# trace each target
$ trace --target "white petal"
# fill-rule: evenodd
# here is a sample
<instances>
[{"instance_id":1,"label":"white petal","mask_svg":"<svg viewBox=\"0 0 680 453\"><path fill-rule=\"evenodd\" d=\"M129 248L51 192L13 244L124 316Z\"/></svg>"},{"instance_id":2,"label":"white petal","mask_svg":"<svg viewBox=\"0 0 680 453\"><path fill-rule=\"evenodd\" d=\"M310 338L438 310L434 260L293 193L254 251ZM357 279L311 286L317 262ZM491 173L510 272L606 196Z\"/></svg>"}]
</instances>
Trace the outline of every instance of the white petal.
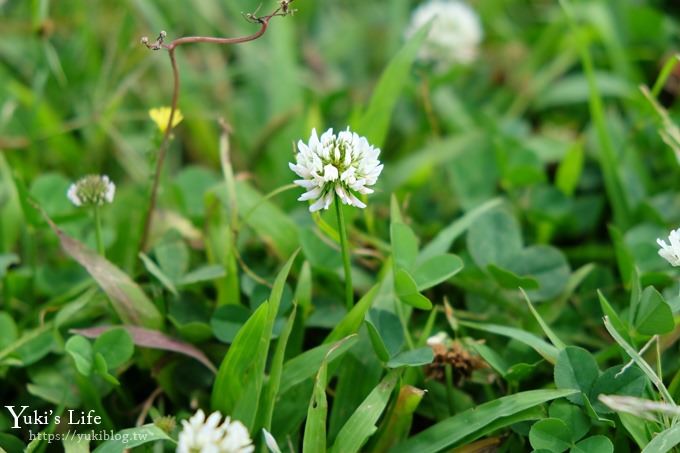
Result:
<instances>
[{"instance_id":1,"label":"white petal","mask_svg":"<svg viewBox=\"0 0 680 453\"><path fill-rule=\"evenodd\" d=\"M310 189L318 186L316 182L312 180L300 179L298 180L294 180L294 184L306 189Z\"/></svg>"},{"instance_id":2,"label":"white petal","mask_svg":"<svg viewBox=\"0 0 680 453\"><path fill-rule=\"evenodd\" d=\"M346 192L341 185L337 185L335 189L336 194L338 195L343 204L351 205L352 204L351 200Z\"/></svg>"},{"instance_id":3,"label":"white petal","mask_svg":"<svg viewBox=\"0 0 680 453\"><path fill-rule=\"evenodd\" d=\"M109 182L106 193L105 194L105 198L108 203L112 203L114 199L115 193L116 188L114 183L113 182Z\"/></svg>"},{"instance_id":4,"label":"white petal","mask_svg":"<svg viewBox=\"0 0 680 453\"><path fill-rule=\"evenodd\" d=\"M281 453L281 451L275 439L271 433L265 429L263 429L263 434L265 441L265 442L271 453Z\"/></svg>"},{"instance_id":5,"label":"white petal","mask_svg":"<svg viewBox=\"0 0 680 453\"><path fill-rule=\"evenodd\" d=\"M75 206L79 207L83 204L77 194L77 188L76 184L71 184L67 192L67 197Z\"/></svg>"},{"instance_id":6,"label":"white petal","mask_svg":"<svg viewBox=\"0 0 680 453\"><path fill-rule=\"evenodd\" d=\"M337 180L339 176L338 173L338 169L333 165L329 164L324 167L324 174L323 179L328 182Z\"/></svg>"},{"instance_id":7,"label":"white petal","mask_svg":"<svg viewBox=\"0 0 680 453\"><path fill-rule=\"evenodd\" d=\"M352 194L350 194L350 199L352 203L351 204L357 207L362 209L367 207L366 206L365 203L364 203L355 196Z\"/></svg>"},{"instance_id":8,"label":"white petal","mask_svg":"<svg viewBox=\"0 0 680 453\"><path fill-rule=\"evenodd\" d=\"M298 199L298 201L306 201L318 198L321 194L321 189L317 187L301 195Z\"/></svg>"},{"instance_id":9,"label":"white petal","mask_svg":"<svg viewBox=\"0 0 680 453\"><path fill-rule=\"evenodd\" d=\"M218 412L213 412L208 418L206 422L205 423L206 426L214 428L220 423L221 418L221 414Z\"/></svg>"},{"instance_id":10,"label":"white petal","mask_svg":"<svg viewBox=\"0 0 680 453\"><path fill-rule=\"evenodd\" d=\"M324 209L324 204L325 202L323 198L319 198L316 202L311 205L310 204L309 211L311 212L315 212L321 210L323 207Z\"/></svg>"},{"instance_id":11,"label":"white petal","mask_svg":"<svg viewBox=\"0 0 680 453\"><path fill-rule=\"evenodd\" d=\"M325 197L324 209L328 209L333 200L334 197L332 192L328 192L325 196L324 199Z\"/></svg>"}]
</instances>

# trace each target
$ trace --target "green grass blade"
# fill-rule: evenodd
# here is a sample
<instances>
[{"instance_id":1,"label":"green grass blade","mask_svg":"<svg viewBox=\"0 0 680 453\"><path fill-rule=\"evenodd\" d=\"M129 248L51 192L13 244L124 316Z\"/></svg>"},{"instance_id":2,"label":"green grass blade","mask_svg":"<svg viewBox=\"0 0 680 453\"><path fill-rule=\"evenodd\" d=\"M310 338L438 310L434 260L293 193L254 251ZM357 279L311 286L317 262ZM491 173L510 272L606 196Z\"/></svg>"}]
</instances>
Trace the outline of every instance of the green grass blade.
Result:
<instances>
[{"instance_id":1,"label":"green grass blade","mask_svg":"<svg viewBox=\"0 0 680 453\"><path fill-rule=\"evenodd\" d=\"M517 328L500 325L479 323L467 321L457 320L458 324L466 327L508 337L521 342L531 347L550 363L555 364L557 359L558 349L540 338L533 334Z\"/></svg>"},{"instance_id":2,"label":"green grass blade","mask_svg":"<svg viewBox=\"0 0 680 453\"><path fill-rule=\"evenodd\" d=\"M286 349L288 341L294 326L297 312L297 306L295 306L291 313L283 330L278 340L275 352L273 357L268 381L264 390L263 395L262 407L258 416L262 419L256 426L259 428L271 429L271 422L277 395L279 391Z\"/></svg>"},{"instance_id":3,"label":"green grass blade","mask_svg":"<svg viewBox=\"0 0 680 453\"><path fill-rule=\"evenodd\" d=\"M325 344L334 342L357 332L363 323L366 313L370 308L379 289L379 283L371 288L343 318L328 335L324 341Z\"/></svg>"},{"instance_id":4,"label":"green grass blade","mask_svg":"<svg viewBox=\"0 0 680 453\"><path fill-rule=\"evenodd\" d=\"M94 453L122 453L127 450L152 442L161 441L175 442L166 433L156 426L152 424L142 426L123 430L116 433L115 439L109 440L102 444L94 450Z\"/></svg>"},{"instance_id":5,"label":"green grass blade","mask_svg":"<svg viewBox=\"0 0 680 453\"><path fill-rule=\"evenodd\" d=\"M680 54L676 54L668 59L661 70L657 79L652 89L651 93L654 98L658 97L665 85L669 77L672 73L676 66L680 61Z\"/></svg>"},{"instance_id":6,"label":"green grass blade","mask_svg":"<svg viewBox=\"0 0 680 453\"><path fill-rule=\"evenodd\" d=\"M608 316L604 316L604 321L605 327L610 334L619 345L640 368L650 380L661 394L666 403L673 405L675 405L675 402L660 378L651 367L630 344L629 345L619 332L614 327Z\"/></svg>"},{"instance_id":7,"label":"green grass blade","mask_svg":"<svg viewBox=\"0 0 680 453\"><path fill-rule=\"evenodd\" d=\"M573 390L551 390L535 390L523 392L501 398L478 406L453 416L421 432L389 451L393 453L434 453L450 448L463 439L504 417L509 417L548 401L567 396L577 392Z\"/></svg>"},{"instance_id":8,"label":"green grass blade","mask_svg":"<svg viewBox=\"0 0 680 453\"><path fill-rule=\"evenodd\" d=\"M367 397L341 429L331 450L331 453L354 453L358 452L367 439L377 430L376 423L385 409L402 370L398 369L390 372Z\"/></svg>"},{"instance_id":9,"label":"green grass blade","mask_svg":"<svg viewBox=\"0 0 680 453\"><path fill-rule=\"evenodd\" d=\"M598 155L600 166L604 179L606 191L611 204L616 225L625 229L630 223L629 207L625 197L622 184L617 172L618 167L618 161L614 147L614 143L607 126L604 103L598 87L594 65L590 50L586 42L579 42L580 50L583 69L587 79L590 93L589 104L590 113L595 126L600 147ZM568 18L575 36L580 36L569 0L559 0Z\"/></svg>"},{"instance_id":10,"label":"green grass blade","mask_svg":"<svg viewBox=\"0 0 680 453\"><path fill-rule=\"evenodd\" d=\"M418 255L417 262L421 263L435 256L447 253L456 239L462 234L482 215L492 209L500 205L502 201L499 197L486 202L469 212L459 219L457 219L444 229L439 232L435 238L424 247Z\"/></svg>"},{"instance_id":11,"label":"green grass blade","mask_svg":"<svg viewBox=\"0 0 680 453\"><path fill-rule=\"evenodd\" d=\"M260 341L263 337L268 342L270 337L266 334L267 318L270 302L265 302L255 311L238 332L219 368L212 392L211 405L214 410L218 410L224 414L233 414L239 399L244 395L247 385L255 380L259 380L261 385L262 375L259 371L258 361L260 362L258 355L260 348ZM238 419L247 425L252 425L253 420ZM257 402L250 402L256 406Z\"/></svg>"},{"instance_id":12,"label":"green grass blade","mask_svg":"<svg viewBox=\"0 0 680 453\"><path fill-rule=\"evenodd\" d=\"M254 229L258 236L281 257L290 256L299 246L298 235L299 229L290 217L278 207L269 201L263 201L264 196L245 181L236 181L236 188L237 202L241 213L249 213L248 218L243 220L247 225Z\"/></svg>"},{"instance_id":13,"label":"green grass blade","mask_svg":"<svg viewBox=\"0 0 680 453\"><path fill-rule=\"evenodd\" d=\"M383 146L388 131L390 119L395 106L410 75L410 69L420 47L430 29L429 23L418 31L393 58L381 76L367 109L361 117L359 122L353 127L356 131L367 138L370 143L379 148Z\"/></svg>"},{"instance_id":14,"label":"green grass blade","mask_svg":"<svg viewBox=\"0 0 680 453\"><path fill-rule=\"evenodd\" d=\"M331 363L349 350L358 340L358 335L354 334L333 343L326 343L309 350L288 361L284 365L281 382L280 394L283 394L295 386L312 377L328 354L327 362Z\"/></svg>"},{"instance_id":15,"label":"green grass blade","mask_svg":"<svg viewBox=\"0 0 680 453\"><path fill-rule=\"evenodd\" d=\"M565 348L566 344L560 339L550 327L543 319L534 307L524 289L520 287L520 290L524 297L529 309L534 317L537 321L546 335L550 340L553 345L560 350Z\"/></svg>"},{"instance_id":16,"label":"green grass blade","mask_svg":"<svg viewBox=\"0 0 680 453\"><path fill-rule=\"evenodd\" d=\"M323 361L317 375L314 386L312 397L310 401L307 416L307 421L305 426L303 442L303 453L326 453L326 424L328 408L326 393L328 356Z\"/></svg>"},{"instance_id":17,"label":"green grass blade","mask_svg":"<svg viewBox=\"0 0 680 453\"><path fill-rule=\"evenodd\" d=\"M372 451L375 453L381 453L386 452L390 448L405 438L408 434L412 425L413 415L425 394L425 391L409 385L405 385L400 389L398 397L386 423L378 435L378 439Z\"/></svg>"},{"instance_id":18,"label":"green grass blade","mask_svg":"<svg viewBox=\"0 0 680 453\"><path fill-rule=\"evenodd\" d=\"M642 453L663 453L669 451L674 447L680 443L680 424L677 424L656 435L642 451Z\"/></svg>"},{"instance_id":19,"label":"green grass blade","mask_svg":"<svg viewBox=\"0 0 680 453\"><path fill-rule=\"evenodd\" d=\"M266 363L275 320L278 312L285 283L293 263L297 255L297 250L281 269L276 278L268 301L262 304L239 331L221 365L214 385L211 402L213 408L220 411L224 414L229 414L241 421L252 430L256 420L256 414L258 409L264 377Z\"/></svg>"}]
</instances>

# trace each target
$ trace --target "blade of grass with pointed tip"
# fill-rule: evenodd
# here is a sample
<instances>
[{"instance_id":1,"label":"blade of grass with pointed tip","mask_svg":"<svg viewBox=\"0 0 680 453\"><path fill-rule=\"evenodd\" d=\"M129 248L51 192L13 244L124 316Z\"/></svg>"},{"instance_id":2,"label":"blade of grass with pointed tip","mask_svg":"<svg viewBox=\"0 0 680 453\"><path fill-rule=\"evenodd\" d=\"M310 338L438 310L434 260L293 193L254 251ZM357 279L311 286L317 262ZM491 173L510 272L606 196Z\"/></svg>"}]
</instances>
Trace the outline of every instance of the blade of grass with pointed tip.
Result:
<instances>
[{"instance_id":1,"label":"blade of grass with pointed tip","mask_svg":"<svg viewBox=\"0 0 680 453\"><path fill-rule=\"evenodd\" d=\"M558 337L550 327L543 319L533 306L528 296L522 287L520 290L524 297L529 309L534 317L537 321L546 335L550 340L552 344L560 350L565 348L566 344Z\"/></svg>"},{"instance_id":2,"label":"blade of grass with pointed tip","mask_svg":"<svg viewBox=\"0 0 680 453\"><path fill-rule=\"evenodd\" d=\"M286 362L284 365L279 393L282 394L299 384L312 377L319 368L326 355L329 354L327 361L331 363L349 350L358 340L358 334L353 334L334 343L326 343L309 350Z\"/></svg>"},{"instance_id":3,"label":"blade of grass with pointed tip","mask_svg":"<svg viewBox=\"0 0 680 453\"><path fill-rule=\"evenodd\" d=\"M260 342L264 339L268 342L270 337L266 334L267 318L269 307L269 302L265 302L254 312L238 332L219 368L213 387L211 402L212 408L226 414L232 415L236 418L235 412L239 401L248 393L257 398L260 394L252 395L255 390L261 387L263 377L260 371L258 354L261 348ZM249 411L250 419L237 418L247 426L252 427L254 416L258 401L249 401L255 407Z\"/></svg>"},{"instance_id":4,"label":"blade of grass with pointed tip","mask_svg":"<svg viewBox=\"0 0 680 453\"><path fill-rule=\"evenodd\" d=\"M387 134L392 113L397 102L410 75L410 69L420 47L430 29L429 22L419 30L402 48L392 59L382 74L373 94L367 109L356 124L353 124L353 129L367 138L370 143L378 148L382 147Z\"/></svg>"},{"instance_id":5,"label":"blade of grass with pointed tip","mask_svg":"<svg viewBox=\"0 0 680 453\"><path fill-rule=\"evenodd\" d=\"M457 414L442 421L426 429L393 448L390 453L434 453L449 449L465 438L483 430L488 426L500 419L512 416L549 401L567 396L578 392L574 390L551 390L535 390L527 391L500 398Z\"/></svg>"},{"instance_id":6,"label":"blade of grass with pointed tip","mask_svg":"<svg viewBox=\"0 0 680 453\"><path fill-rule=\"evenodd\" d=\"M362 446L377 429L376 424L388 403L392 392L399 378L402 373L403 369L397 369L389 372L386 376L361 404L341 429L337 436L336 440L331 449L331 453L355 453L359 451Z\"/></svg>"},{"instance_id":7,"label":"blade of grass with pointed tip","mask_svg":"<svg viewBox=\"0 0 680 453\"><path fill-rule=\"evenodd\" d=\"M248 218L242 220L253 228L259 237L266 242L277 255L283 257L291 255L299 245L299 228L284 211L269 201L262 201L263 195L255 189L246 181L236 181L236 188L237 200L241 214L250 212Z\"/></svg>"},{"instance_id":8,"label":"blade of grass with pointed tip","mask_svg":"<svg viewBox=\"0 0 680 453\"><path fill-rule=\"evenodd\" d=\"M676 54L669 58L666 62L659 73L659 75L653 87L651 92L654 98L658 97L665 85L669 77L673 72L673 71L676 66L680 61L680 54Z\"/></svg>"},{"instance_id":9,"label":"blade of grass with pointed tip","mask_svg":"<svg viewBox=\"0 0 680 453\"><path fill-rule=\"evenodd\" d=\"M664 453L673 449L676 445L680 444L680 424L676 424L655 435L649 443L642 451L642 453Z\"/></svg>"},{"instance_id":10,"label":"blade of grass with pointed tip","mask_svg":"<svg viewBox=\"0 0 680 453\"><path fill-rule=\"evenodd\" d=\"M602 312L606 316L610 319L614 327L622 336L627 342L632 341L628 333L628 327L624 323L617 313L599 289L597 292Z\"/></svg>"},{"instance_id":11,"label":"blade of grass with pointed tip","mask_svg":"<svg viewBox=\"0 0 680 453\"><path fill-rule=\"evenodd\" d=\"M555 364L557 359L558 349L535 335L520 329L501 325L489 324L485 324L467 321L457 320L458 324L466 327L508 337L521 342L531 347L550 363Z\"/></svg>"},{"instance_id":12,"label":"blade of grass with pointed tip","mask_svg":"<svg viewBox=\"0 0 680 453\"><path fill-rule=\"evenodd\" d=\"M268 381L264 389L263 394L262 406L258 414L259 421L256 426L267 430L271 430L271 424L276 398L279 392L281 379L287 344L294 325L297 312L297 304L293 309L281 334L279 337L272 361Z\"/></svg>"},{"instance_id":13,"label":"blade of grass with pointed tip","mask_svg":"<svg viewBox=\"0 0 680 453\"><path fill-rule=\"evenodd\" d=\"M370 308L379 289L380 283L378 282L368 291L334 328L329 334L324 341L324 344L331 343L340 340L340 339L357 332L363 323L366 314Z\"/></svg>"},{"instance_id":14,"label":"blade of grass with pointed tip","mask_svg":"<svg viewBox=\"0 0 680 453\"><path fill-rule=\"evenodd\" d=\"M632 346L627 343L620 333L616 330L608 316L604 316L604 321L605 327L613 338L629 356L641 369L660 392L667 404L675 405L674 401L661 379L654 371L651 367Z\"/></svg>"},{"instance_id":15,"label":"blade of grass with pointed tip","mask_svg":"<svg viewBox=\"0 0 680 453\"><path fill-rule=\"evenodd\" d=\"M595 127L600 145L598 155L600 167L604 178L605 188L611 204L616 225L625 229L630 223L630 212L619 175L617 170L619 167L612 137L608 128L603 100L598 87L593 59L587 42L577 42L581 56L582 65L588 84L590 94L589 99L590 114ZM570 2L566 0L559 1L571 26L573 34L577 35L578 27Z\"/></svg>"},{"instance_id":16,"label":"blade of grass with pointed tip","mask_svg":"<svg viewBox=\"0 0 680 453\"><path fill-rule=\"evenodd\" d=\"M421 263L438 255L447 253L456 239L463 233L482 215L492 209L500 205L502 201L500 198L495 198L484 203L453 222L447 227L440 231L435 238L426 245L421 251L416 262Z\"/></svg>"},{"instance_id":17,"label":"blade of grass with pointed tip","mask_svg":"<svg viewBox=\"0 0 680 453\"><path fill-rule=\"evenodd\" d=\"M264 323L257 339L250 339L250 344L243 344L243 346L254 353L249 359L248 370L252 364L252 372L249 377L239 376L240 370L231 370L237 374L230 376L225 376L227 380L232 379L238 381L242 379L243 387L233 395L237 398L232 411L222 411L241 421L252 431L255 425L257 413L260 403L262 388L265 376L265 370L274 326L279 309L284 287L294 261L300 250L296 250L284 265L277 275L272 288L269 299L265 304L266 308ZM234 346L233 342L228 354Z\"/></svg>"},{"instance_id":18,"label":"blade of grass with pointed tip","mask_svg":"<svg viewBox=\"0 0 680 453\"><path fill-rule=\"evenodd\" d=\"M298 279L298 283L295 292L294 298L300 307L303 314L303 318L306 319L312 311L312 280L311 267L308 261L305 261L302 266Z\"/></svg>"}]
</instances>

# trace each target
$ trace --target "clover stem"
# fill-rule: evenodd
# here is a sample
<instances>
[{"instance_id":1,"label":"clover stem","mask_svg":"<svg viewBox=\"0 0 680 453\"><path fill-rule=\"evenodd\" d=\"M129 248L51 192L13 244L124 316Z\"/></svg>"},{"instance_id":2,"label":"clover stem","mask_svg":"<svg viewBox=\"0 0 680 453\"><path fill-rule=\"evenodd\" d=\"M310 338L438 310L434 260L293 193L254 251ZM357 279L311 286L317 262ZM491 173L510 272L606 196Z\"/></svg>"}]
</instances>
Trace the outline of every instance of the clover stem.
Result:
<instances>
[{"instance_id":1,"label":"clover stem","mask_svg":"<svg viewBox=\"0 0 680 453\"><path fill-rule=\"evenodd\" d=\"M446 393L448 406L449 410L449 414L455 414L455 403L453 389L454 388L453 381L453 372L451 364L445 364L445 373Z\"/></svg>"},{"instance_id":2,"label":"clover stem","mask_svg":"<svg viewBox=\"0 0 680 453\"><path fill-rule=\"evenodd\" d=\"M335 193L335 202L338 226L343 260L345 281L345 298L347 309L351 310L353 306L353 293L349 247L347 236L347 231L343 214L341 201L338 195Z\"/></svg>"},{"instance_id":3,"label":"clover stem","mask_svg":"<svg viewBox=\"0 0 680 453\"><path fill-rule=\"evenodd\" d=\"M101 256L105 256L104 246L103 245L101 231L101 221L99 208L98 204L93 207L95 226L95 230L97 250Z\"/></svg>"}]
</instances>

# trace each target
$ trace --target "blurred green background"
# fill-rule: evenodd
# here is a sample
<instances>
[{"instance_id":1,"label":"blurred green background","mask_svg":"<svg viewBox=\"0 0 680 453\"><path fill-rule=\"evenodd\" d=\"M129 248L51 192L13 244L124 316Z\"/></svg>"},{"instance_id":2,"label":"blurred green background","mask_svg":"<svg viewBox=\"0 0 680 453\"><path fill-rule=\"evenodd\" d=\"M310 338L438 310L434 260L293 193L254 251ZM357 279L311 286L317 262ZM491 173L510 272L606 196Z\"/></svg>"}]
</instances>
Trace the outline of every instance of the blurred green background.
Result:
<instances>
[{"instance_id":1,"label":"blurred green background","mask_svg":"<svg viewBox=\"0 0 680 453\"><path fill-rule=\"evenodd\" d=\"M88 212L74 208L65 196L71 182L89 173L106 173L117 184L116 202L102 210L107 258L130 274L162 309L182 339L206 345L215 361L222 357L225 345L213 342L212 316L219 304L246 301L256 308L270 292L253 274L272 280L283 259L299 247L314 273L314 309L297 341L315 343L342 318L339 254L318 231L296 189L283 191L251 213L263 195L291 183L295 176L288 167L298 140L307 141L311 130L351 126L361 134L375 126L361 121L385 70L405 43L404 33L418 2L402 0L295 0L296 15L274 19L263 39L237 46L187 45L177 49L182 84L179 105L185 119L174 131L162 180L159 205L167 215L162 223L179 231L163 234L149 254L179 278L207 263L235 269L188 285L180 297L170 297L140 262L137 245L148 200L151 166L160 141L159 131L148 115L149 109L171 104L172 71L165 51L152 52L139 43L165 29L169 39L189 35L240 36L258 29L242 13L272 11L277 2L254 0L57 0L0 0L0 308L11 314L8 339L54 317L56 326L88 326L110 317L103 294L86 291L99 304L82 309L77 299L93 283L81 266L60 252L57 238L27 201L30 194L70 236L94 246L94 234ZM423 61L401 65L404 83L386 87L381 115L390 118L389 130L380 146L385 167L366 211L347 210L355 255L356 294L366 293L389 258L390 195L396 194L402 213L422 244L487 200L502 197L505 211L474 227L463 241L461 228L443 248L461 255L466 269L427 294L440 309L445 298L468 318L541 332L516 288L520 278L534 279L538 290L530 294L542 315L566 342L608 351L597 359L611 362L611 342L603 330L596 290L601 290L621 313L626 313L632 284L658 285L676 316L680 307L677 281L654 242L680 223L679 109L680 71L674 69L658 88L658 107L642 94L640 85L653 86L666 62L677 57L680 46L680 5L677 0L573 0L574 25L556 0L470 0L481 19L485 36L476 62L439 72ZM52 403L73 364L62 352L63 338L51 339L22 351L21 366L37 365L49 371L49 383L26 391L26 382L39 383L32 368L0 369L9 384L0 387L2 401L29 393ZM231 156L238 181L241 230L231 244L232 225L219 158L220 117L232 125ZM515 360L511 346L509 363L530 363L532 368L501 392L543 387L554 375L535 354ZM183 384L181 403L205 396L211 378L188 371L177 375ZM481 385L464 396L462 407L492 398ZM582 63L584 48L593 61L592 87ZM244 262L223 264L232 244ZM381 367L375 366L363 386L378 382ZM233 278L235 298L224 297L227 278ZM502 350L509 342L490 336L488 344ZM417 311L412 325L418 331L427 318ZM676 350L664 378L676 373ZM604 158L603 143L610 143L611 156ZM132 373L129 382L149 384ZM382 303L395 299L389 287ZM593 122L593 112L601 112L602 122ZM285 298L288 308L293 297L288 289ZM424 424L435 418L427 409Z\"/></svg>"},{"instance_id":2,"label":"blurred green background","mask_svg":"<svg viewBox=\"0 0 680 453\"><path fill-rule=\"evenodd\" d=\"M453 217L502 192L523 212L528 235L538 242L556 241L568 247L607 235L604 225L609 217L596 138L588 112L589 91L578 53L582 44L590 45L617 159L616 170L634 216L650 215L659 223L680 221L676 193L678 172L675 154L658 136L659 118L637 89L639 84L653 84L664 62L678 50L678 4L673 1L593 0L572 2L580 26L572 30L557 1L481 0L469 2L481 17L485 35L478 61L439 74L423 63L415 64L397 101L381 157L387 164L372 203L379 219L387 217L389 195L396 192L408 205L420 237L431 237ZM158 145L158 131L148 117L148 109L169 104L173 84L166 51L152 52L140 44L140 38L166 30L169 39L187 35L239 36L258 29L243 18L243 13L271 11L277 4L255 0L149 1L6 0L0 3L0 147L5 179L11 172L65 229L75 234L68 222L82 217L63 196L71 181L87 173L106 173L117 183L119 202L106 212L108 243L135 243L137 231L128 225L141 223L150 175L149 163ZM402 45L411 13L419 1L296 0L294 17L275 18L263 39L238 46L188 45L177 50L182 82L179 106L186 119L174 132L161 193L161 206L174 208L200 227L203 221L203 191L220 179L217 118L225 118L232 127L232 157L237 174L265 193L293 181L287 164L293 157L295 141L308 138L311 128L363 128L358 122L385 67ZM4 218L2 249L16 251L23 224L15 200L1 207ZM571 185L555 179L559 164L575 146L585 152L584 165ZM298 189L278 194L276 203L302 219L307 207L295 201ZM673 116L680 76L672 74L660 97ZM128 269L136 258L134 247L111 247L112 258ZM570 257L585 263L593 252L611 260L611 251L582 247Z\"/></svg>"}]
</instances>

